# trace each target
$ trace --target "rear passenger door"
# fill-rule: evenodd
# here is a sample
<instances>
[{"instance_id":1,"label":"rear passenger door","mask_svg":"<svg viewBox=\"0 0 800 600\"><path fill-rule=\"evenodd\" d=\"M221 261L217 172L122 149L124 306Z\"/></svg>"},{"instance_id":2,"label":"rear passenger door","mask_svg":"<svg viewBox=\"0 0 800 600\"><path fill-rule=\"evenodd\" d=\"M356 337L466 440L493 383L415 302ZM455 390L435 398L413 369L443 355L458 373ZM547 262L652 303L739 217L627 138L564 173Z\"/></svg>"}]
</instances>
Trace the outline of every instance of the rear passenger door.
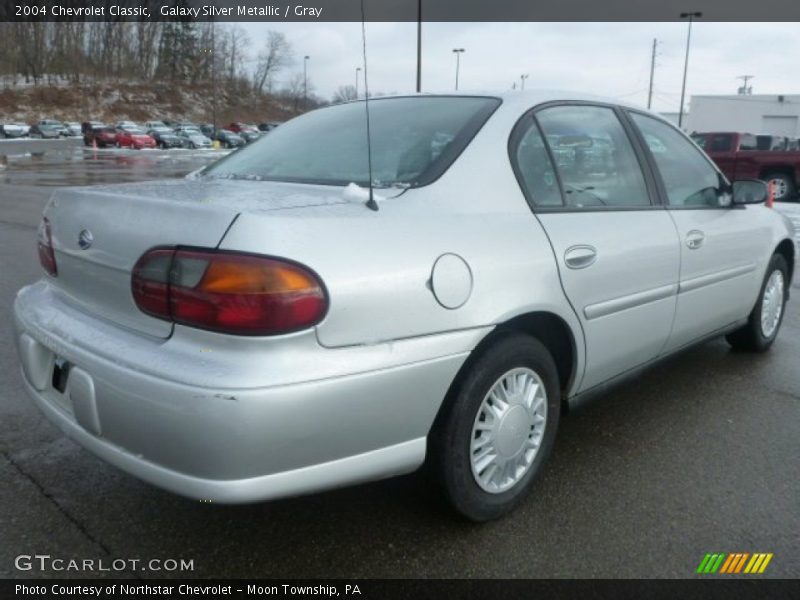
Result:
<instances>
[{"instance_id":1,"label":"rear passenger door","mask_svg":"<svg viewBox=\"0 0 800 600\"><path fill-rule=\"evenodd\" d=\"M565 292L583 327L586 344L586 367L579 391L586 390L657 356L668 339L674 316L680 253L675 227L663 207L655 204L656 190L649 172L644 169L629 125L621 119L621 113L613 107L583 103L543 106L521 121L512 136L511 153L518 178L535 213L549 237Z\"/></svg>"},{"instance_id":2,"label":"rear passenger door","mask_svg":"<svg viewBox=\"0 0 800 600\"><path fill-rule=\"evenodd\" d=\"M745 318L752 308L759 289L763 273L757 270L757 263L769 254L770 232L767 220L759 218L763 205L732 206L728 185L714 167L692 142L670 124L646 114L630 111L631 120L641 134L654 165L662 195L666 198L668 213L674 222L680 240L681 262L679 290L674 328L666 350L673 350Z\"/></svg>"}]
</instances>

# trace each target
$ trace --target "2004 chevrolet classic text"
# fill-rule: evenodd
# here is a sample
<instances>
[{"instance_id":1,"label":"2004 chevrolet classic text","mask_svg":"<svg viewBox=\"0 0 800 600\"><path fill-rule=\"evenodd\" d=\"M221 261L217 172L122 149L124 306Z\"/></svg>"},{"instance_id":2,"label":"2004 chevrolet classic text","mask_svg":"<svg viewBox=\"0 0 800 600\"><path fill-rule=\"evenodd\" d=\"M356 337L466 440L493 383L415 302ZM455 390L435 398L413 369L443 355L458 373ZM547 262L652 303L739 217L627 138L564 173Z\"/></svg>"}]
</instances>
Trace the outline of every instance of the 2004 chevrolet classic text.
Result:
<instances>
[{"instance_id":1,"label":"2004 chevrolet classic text","mask_svg":"<svg viewBox=\"0 0 800 600\"><path fill-rule=\"evenodd\" d=\"M767 350L779 331L795 262L791 224L764 204L767 186L758 180L730 183L685 135L654 114L599 99L543 92L516 93L503 96L414 96L370 100L371 155L367 156L365 104L354 102L309 112L185 180L64 189L56 192L45 211L37 242L45 278L19 292L15 305L17 340L27 389L38 407L69 436L107 461L145 480L189 497L229 503L272 499L410 472L429 460L454 508L474 521L495 518L511 509L531 486L554 443L560 412L663 357L707 338L724 334L735 349Z\"/></svg>"}]
</instances>

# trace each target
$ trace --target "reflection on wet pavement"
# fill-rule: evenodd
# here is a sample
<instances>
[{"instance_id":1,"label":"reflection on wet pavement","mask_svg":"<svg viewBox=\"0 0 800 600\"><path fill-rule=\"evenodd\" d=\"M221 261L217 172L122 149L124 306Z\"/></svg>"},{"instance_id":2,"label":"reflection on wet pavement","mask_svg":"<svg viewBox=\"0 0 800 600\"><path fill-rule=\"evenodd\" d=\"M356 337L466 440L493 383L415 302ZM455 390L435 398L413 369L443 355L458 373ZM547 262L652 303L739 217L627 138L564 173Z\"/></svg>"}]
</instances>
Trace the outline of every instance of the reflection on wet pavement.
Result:
<instances>
[{"instance_id":1,"label":"reflection on wet pavement","mask_svg":"<svg viewBox=\"0 0 800 600\"><path fill-rule=\"evenodd\" d=\"M48 150L42 153L31 153L16 155L0 155L0 183L20 185L51 186L76 186L106 183L121 183L155 179L182 177L190 172L214 162L230 152L226 150L142 150L75 148L68 148Z\"/></svg>"}]
</instances>

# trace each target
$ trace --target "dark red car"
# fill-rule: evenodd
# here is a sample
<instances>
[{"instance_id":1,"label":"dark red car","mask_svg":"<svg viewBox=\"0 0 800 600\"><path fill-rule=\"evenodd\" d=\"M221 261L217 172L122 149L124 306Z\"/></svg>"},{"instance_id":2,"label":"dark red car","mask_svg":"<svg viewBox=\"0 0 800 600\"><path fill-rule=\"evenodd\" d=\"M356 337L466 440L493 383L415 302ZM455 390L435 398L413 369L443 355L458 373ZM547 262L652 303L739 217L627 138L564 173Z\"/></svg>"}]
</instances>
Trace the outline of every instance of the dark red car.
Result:
<instances>
[{"instance_id":1,"label":"dark red car","mask_svg":"<svg viewBox=\"0 0 800 600\"><path fill-rule=\"evenodd\" d=\"M742 179L761 179L772 184L775 200L782 201L793 199L800 186L800 151L782 149L787 146L785 142L773 149L773 138L778 136L757 136L749 133L731 132L692 133L692 139L703 149L730 181ZM759 150L759 137L771 139L766 143L769 149Z\"/></svg>"},{"instance_id":2,"label":"dark red car","mask_svg":"<svg viewBox=\"0 0 800 600\"><path fill-rule=\"evenodd\" d=\"M95 144L99 147L106 147L115 145L117 136L114 128L104 127L94 127L88 130L84 135L84 143L88 146Z\"/></svg>"},{"instance_id":3,"label":"dark red car","mask_svg":"<svg viewBox=\"0 0 800 600\"><path fill-rule=\"evenodd\" d=\"M116 131L116 147L130 147L135 149L150 148L156 148L156 143L155 139L142 130L137 128L118 128Z\"/></svg>"}]
</instances>

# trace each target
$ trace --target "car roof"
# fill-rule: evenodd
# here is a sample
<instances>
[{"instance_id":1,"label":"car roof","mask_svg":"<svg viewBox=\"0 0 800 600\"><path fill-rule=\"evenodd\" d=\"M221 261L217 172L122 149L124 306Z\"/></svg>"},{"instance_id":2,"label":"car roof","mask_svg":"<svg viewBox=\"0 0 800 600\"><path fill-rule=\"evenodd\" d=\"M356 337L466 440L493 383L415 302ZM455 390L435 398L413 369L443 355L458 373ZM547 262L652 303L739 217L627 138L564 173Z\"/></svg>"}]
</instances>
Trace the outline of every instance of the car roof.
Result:
<instances>
[{"instance_id":1,"label":"car roof","mask_svg":"<svg viewBox=\"0 0 800 600\"><path fill-rule=\"evenodd\" d=\"M650 114L664 121L664 118L640 105L615 98L579 92L572 90L545 89L517 90L494 90L478 89L476 90L460 90L456 92L434 93L420 93L400 94L371 98L370 101L378 101L388 98L411 97L487 97L498 98L502 100L502 104L500 108L503 112L517 112L521 114L535 106L551 102L568 102L572 101L608 104L639 110ZM349 102L364 102L363 98Z\"/></svg>"}]
</instances>

